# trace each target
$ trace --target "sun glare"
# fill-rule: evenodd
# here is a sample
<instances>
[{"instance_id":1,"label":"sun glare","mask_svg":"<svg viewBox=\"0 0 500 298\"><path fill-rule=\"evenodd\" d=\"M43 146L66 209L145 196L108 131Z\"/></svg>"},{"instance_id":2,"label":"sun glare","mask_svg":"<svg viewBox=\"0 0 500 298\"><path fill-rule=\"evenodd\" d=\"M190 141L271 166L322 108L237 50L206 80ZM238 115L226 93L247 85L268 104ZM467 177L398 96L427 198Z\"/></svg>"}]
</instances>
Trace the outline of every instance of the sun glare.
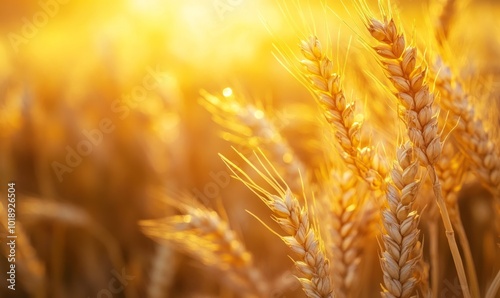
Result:
<instances>
[{"instance_id":1,"label":"sun glare","mask_svg":"<svg viewBox=\"0 0 500 298\"><path fill-rule=\"evenodd\" d=\"M164 2L159 0L130 0L131 8L132 9L139 12L143 12L148 13L153 12L157 10L162 6Z\"/></svg>"},{"instance_id":2,"label":"sun glare","mask_svg":"<svg viewBox=\"0 0 500 298\"><path fill-rule=\"evenodd\" d=\"M232 89L228 87L224 89L223 90L223 96L226 97L230 97L233 93Z\"/></svg>"},{"instance_id":3,"label":"sun glare","mask_svg":"<svg viewBox=\"0 0 500 298\"><path fill-rule=\"evenodd\" d=\"M0 288L0 298L99 297L151 298L233 297L342 298L405 297L500 297L500 82L500 0L348 0L340 1L317 0L34 0L0 1L0 124L0 243Z\"/></svg>"}]
</instances>

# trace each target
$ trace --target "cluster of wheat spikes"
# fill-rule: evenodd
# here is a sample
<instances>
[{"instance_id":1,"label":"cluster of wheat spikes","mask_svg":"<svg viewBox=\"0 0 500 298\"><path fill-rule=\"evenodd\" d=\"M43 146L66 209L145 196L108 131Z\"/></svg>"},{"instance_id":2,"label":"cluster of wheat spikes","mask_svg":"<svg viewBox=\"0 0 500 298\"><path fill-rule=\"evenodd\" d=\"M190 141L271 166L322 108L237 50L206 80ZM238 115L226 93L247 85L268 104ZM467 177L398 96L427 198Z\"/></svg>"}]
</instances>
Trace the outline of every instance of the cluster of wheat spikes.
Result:
<instances>
[{"instance_id":1,"label":"cluster of wheat spikes","mask_svg":"<svg viewBox=\"0 0 500 298\"><path fill-rule=\"evenodd\" d=\"M497 146L499 137L490 131L474 108L470 96L462 85L461 78L445 64L444 51L457 1L446 1L439 19L434 43L419 45L403 31L403 25L388 5L379 5L381 17L377 17L364 1L358 1L355 7L364 27L357 33L364 40L373 68L381 68L387 77L378 78L385 91L367 101L373 105L383 105L389 101L394 102L401 129L387 127L394 140L380 143L394 148L381 150L378 142L372 138L364 114L356 110L356 102L344 93L343 80L349 80L334 63L335 59L312 32L300 42L300 67L289 68L314 96L327 122L324 168L311 170L306 160L296 152L271 115L256 105L237 96L219 96L203 91L201 103L211 112L215 121L225 128L224 136L238 145L236 158L221 157L235 179L241 182L259 198L271 211L275 226L266 226L288 246L294 270L284 273L295 275L307 297L337 297L376 296L359 288L367 277L379 281L382 297L443 297L443 270L440 254L451 256L454 267L452 275L458 278L460 296L496 298L500 284L500 272L478 278L469 240L461 218L458 197L465 179L471 181L471 173L491 193L494 210L496 242L500 231L500 150ZM288 284L275 280L266 280L264 272L255 263L251 252L225 218L210 208L191 202L170 200L182 214L164 219L140 222L143 230L150 237L160 240L164 253L170 255L175 248L201 261L206 267L219 273L219 280L243 297L268 297L285 292ZM369 269L368 251L374 240L381 271ZM156 267L152 275L170 275ZM155 286L150 297L161 297ZM494 273L499 270L497 262L490 265ZM439 247L444 238L448 247ZM500 255L497 247L497 261Z\"/></svg>"}]
</instances>

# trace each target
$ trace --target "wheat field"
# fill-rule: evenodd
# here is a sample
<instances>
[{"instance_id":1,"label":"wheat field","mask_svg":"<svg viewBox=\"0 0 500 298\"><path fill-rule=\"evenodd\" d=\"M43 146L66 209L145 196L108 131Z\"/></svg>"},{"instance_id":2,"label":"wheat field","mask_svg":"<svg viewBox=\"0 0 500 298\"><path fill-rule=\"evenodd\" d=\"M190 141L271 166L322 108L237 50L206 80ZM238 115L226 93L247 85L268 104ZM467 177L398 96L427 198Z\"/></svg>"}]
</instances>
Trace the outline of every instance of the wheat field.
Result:
<instances>
[{"instance_id":1,"label":"wheat field","mask_svg":"<svg viewBox=\"0 0 500 298\"><path fill-rule=\"evenodd\" d=\"M350 0L188 0L184 1L134 0L91 1L43 0L35 2L0 3L0 141L0 297L66 298L301 297L500 297L500 2L493 0Z\"/></svg>"}]
</instances>

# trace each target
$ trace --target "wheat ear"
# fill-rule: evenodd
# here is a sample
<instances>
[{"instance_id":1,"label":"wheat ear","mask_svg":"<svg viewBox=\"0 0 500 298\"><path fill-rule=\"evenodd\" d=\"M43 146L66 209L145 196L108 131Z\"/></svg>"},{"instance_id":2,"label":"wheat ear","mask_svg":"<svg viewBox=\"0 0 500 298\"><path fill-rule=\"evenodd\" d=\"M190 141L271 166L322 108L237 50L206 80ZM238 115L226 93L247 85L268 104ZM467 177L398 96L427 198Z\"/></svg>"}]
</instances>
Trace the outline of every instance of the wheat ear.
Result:
<instances>
[{"instance_id":1,"label":"wheat ear","mask_svg":"<svg viewBox=\"0 0 500 298\"><path fill-rule=\"evenodd\" d=\"M241 158L248 164L270 185L276 194L267 191L267 190L256 183L239 167L228 159L221 155L221 157L234 174L236 178L242 182L251 190L270 208L273 213L273 218L288 236L281 236L281 238L299 258L293 262L300 273L299 281L308 297L333 297L333 292L331 288L329 273L329 261L324 250L324 244L319 232L314 224L310 222L309 213L307 206L302 206L286 184L268 160L264 157L262 153L255 155L261 168L261 170L239 152Z\"/></svg>"},{"instance_id":2,"label":"wheat ear","mask_svg":"<svg viewBox=\"0 0 500 298\"><path fill-rule=\"evenodd\" d=\"M364 117L360 114L355 114L355 103L347 101L342 90L340 75L333 72L333 63L325 54L317 37L312 36L307 40L302 40L301 45L302 53L305 59L301 61L305 67L306 75L310 81L310 88L315 94L319 103L323 109L325 118L333 127L339 144L342 150L342 154L346 164L362 178L370 184L373 189L384 189L387 171L373 148L360 146L360 132Z\"/></svg>"},{"instance_id":3,"label":"wheat ear","mask_svg":"<svg viewBox=\"0 0 500 298\"><path fill-rule=\"evenodd\" d=\"M440 105L449 112L451 118L450 123L458 123L454 129L452 134L458 145L463 152L472 170L483 186L487 188L493 195L497 214L500 214L500 151L491 140L493 139L490 133L486 131L480 119L478 119L471 102L469 102L469 95L465 92L460 83L454 77L449 67L444 64L442 59L438 58L435 66L436 86L440 93L441 98ZM497 216L496 221L497 232L500 232L500 216Z\"/></svg>"},{"instance_id":4,"label":"wheat ear","mask_svg":"<svg viewBox=\"0 0 500 298\"><path fill-rule=\"evenodd\" d=\"M441 185L436 172L435 165L441 155L441 144L438 132L438 122L433 107L434 97L425 81L426 71L421 66L417 67L417 49L413 47L407 47L404 34L399 31L393 19L384 15L384 20L380 21L372 17L367 17L366 25L369 32L380 43L374 48L386 70L390 80L397 91L395 94L403 108L401 112L407 128L408 134L416 155L421 165L427 168L433 187L434 194L437 202L446 232L448 242L459 278L465 297L470 297L467 279L461 256L456 242L452 224L442 194Z\"/></svg>"},{"instance_id":5,"label":"wheat ear","mask_svg":"<svg viewBox=\"0 0 500 298\"><path fill-rule=\"evenodd\" d=\"M238 238L236 234L222 218L214 211L199 205L195 207L178 204L184 214L156 220L144 220L139 223L144 233L153 239L161 241L166 240L180 250L199 260L210 268L222 273L220 280L245 297L265 297L268 291L267 284L263 279L260 272L254 267L252 255Z\"/></svg>"},{"instance_id":6,"label":"wheat ear","mask_svg":"<svg viewBox=\"0 0 500 298\"><path fill-rule=\"evenodd\" d=\"M338 298L342 298L349 297L357 277L363 249L362 241L366 240L367 226L369 221L364 220L370 215L364 208L369 205L364 203L369 194L367 187L360 186L358 177L350 171L341 172L337 171L332 173L331 194L327 192L332 205L332 227L331 229L332 263L336 265L331 267L333 285Z\"/></svg>"},{"instance_id":7,"label":"wheat ear","mask_svg":"<svg viewBox=\"0 0 500 298\"><path fill-rule=\"evenodd\" d=\"M384 247L380 260L383 273L384 285L382 295L384 297L410 297L415 295L420 273L416 271L419 260L421 257L421 246L419 243L419 236L420 232L418 228L419 220L419 216L413 205L418 193L420 181L416 178L418 171L418 163L413 160L413 149L408 142L397 151L397 160L391 173L391 178L392 182L388 184L386 196L387 204L387 208L382 211L382 220L384 228L384 232L382 236Z\"/></svg>"},{"instance_id":8,"label":"wheat ear","mask_svg":"<svg viewBox=\"0 0 500 298\"><path fill-rule=\"evenodd\" d=\"M259 148L264 148L274 155L277 160L282 161L286 174L287 179L293 180L293 183L299 185L300 179L297 173L305 169L305 165L297 156L285 137L281 133L273 117L263 109L247 100L242 96L233 95L226 97L222 97L211 94L206 91L200 91L203 99L200 102L212 115L214 121L226 130L222 136L235 144L241 145L252 150Z\"/></svg>"}]
</instances>

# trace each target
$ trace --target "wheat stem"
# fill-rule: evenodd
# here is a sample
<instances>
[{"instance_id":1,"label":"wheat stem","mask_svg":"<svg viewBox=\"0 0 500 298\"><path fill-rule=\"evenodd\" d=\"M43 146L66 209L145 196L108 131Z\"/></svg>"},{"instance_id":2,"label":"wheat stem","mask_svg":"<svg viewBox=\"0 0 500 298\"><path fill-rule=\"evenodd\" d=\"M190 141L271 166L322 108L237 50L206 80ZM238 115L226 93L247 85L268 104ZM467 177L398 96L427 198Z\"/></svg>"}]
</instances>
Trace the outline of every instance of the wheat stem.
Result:
<instances>
[{"instance_id":1,"label":"wheat stem","mask_svg":"<svg viewBox=\"0 0 500 298\"><path fill-rule=\"evenodd\" d=\"M433 185L433 189L443 222L445 228L445 232L447 239L453 258L454 262L457 272L463 291L464 297L471 297L463 264L457 244L455 239L453 227L448 213L447 208L441 193L441 185L436 175L435 168L429 165L427 168L431 178Z\"/></svg>"},{"instance_id":2,"label":"wheat stem","mask_svg":"<svg viewBox=\"0 0 500 298\"><path fill-rule=\"evenodd\" d=\"M446 0L441 10L438 20L438 24L436 32L436 38L441 46L448 38L452 23L453 19L455 16L457 7L456 0Z\"/></svg>"},{"instance_id":3,"label":"wheat stem","mask_svg":"<svg viewBox=\"0 0 500 298\"><path fill-rule=\"evenodd\" d=\"M457 200L457 195L460 190L463 183L466 168L463 164L464 158L462 152L455 152L451 142L449 142L443 145L443 146L440 160L436 163L436 169L439 179L442 183L442 190L452 223L456 231L463 252L468 278L470 283L471 293L474 297L480 297L480 294L475 267L468 239L460 216L460 212Z\"/></svg>"},{"instance_id":4,"label":"wheat stem","mask_svg":"<svg viewBox=\"0 0 500 298\"><path fill-rule=\"evenodd\" d=\"M45 266L38 256L35 249L32 245L28 235L25 230L24 226L21 222L17 222L15 231L16 235L17 261L22 283L26 291L34 297L43 298L47 296L45 279L46 270ZM7 220L0 222L0 234L8 234L9 228L7 224ZM7 208L6 210L0 200L0 214L3 218L7 218ZM9 254L2 246L0 253L4 254L7 259Z\"/></svg>"},{"instance_id":5,"label":"wheat stem","mask_svg":"<svg viewBox=\"0 0 500 298\"><path fill-rule=\"evenodd\" d=\"M493 281L488 290L486 294L485 298L495 298L498 291L500 287L500 270L499 270Z\"/></svg>"},{"instance_id":6,"label":"wheat stem","mask_svg":"<svg viewBox=\"0 0 500 298\"><path fill-rule=\"evenodd\" d=\"M465 263L468 277L470 282L470 286L473 297L480 297L479 285L475 268L475 266L469 242L460 216L457 217L453 216L452 218L452 222L458 237L464 256ZM459 212L458 206L456 212Z\"/></svg>"},{"instance_id":7,"label":"wheat stem","mask_svg":"<svg viewBox=\"0 0 500 298\"><path fill-rule=\"evenodd\" d=\"M175 275L175 256L173 250L169 246L158 244L156 247L156 251L151 263L150 281L147 287L148 298L160 298L165 297L172 282Z\"/></svg>"},{"instance_id":8,"label":"wheat stem","mask_svg":"<svg viewBox=\"0 0 500 298\"><path fill-rule=\"evenodd\" d=\"M435 216L431 216L432 220L428 227L429 228L430 250L430 257L432 266L431 267L431 285L432 297L438 297L440 276L440 269L439 246L439 227L436 220L434 220Z\"/></svg>"}]
</instances>

